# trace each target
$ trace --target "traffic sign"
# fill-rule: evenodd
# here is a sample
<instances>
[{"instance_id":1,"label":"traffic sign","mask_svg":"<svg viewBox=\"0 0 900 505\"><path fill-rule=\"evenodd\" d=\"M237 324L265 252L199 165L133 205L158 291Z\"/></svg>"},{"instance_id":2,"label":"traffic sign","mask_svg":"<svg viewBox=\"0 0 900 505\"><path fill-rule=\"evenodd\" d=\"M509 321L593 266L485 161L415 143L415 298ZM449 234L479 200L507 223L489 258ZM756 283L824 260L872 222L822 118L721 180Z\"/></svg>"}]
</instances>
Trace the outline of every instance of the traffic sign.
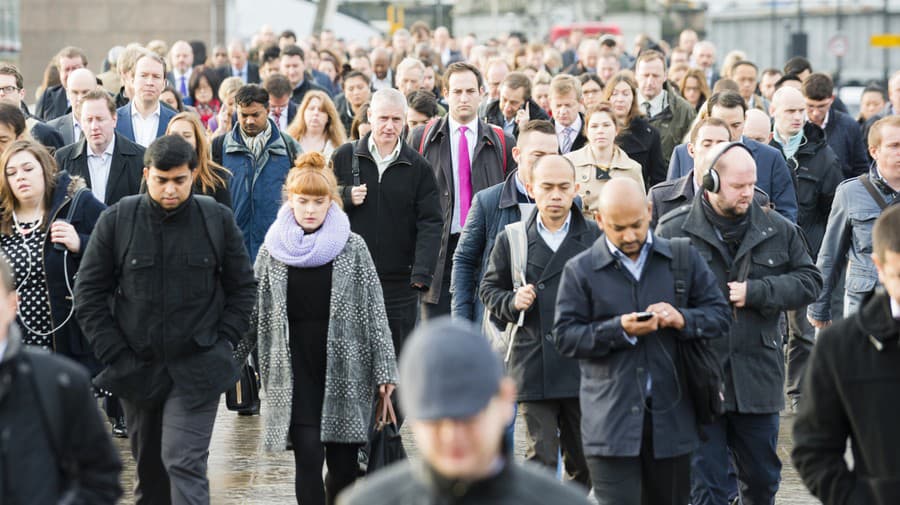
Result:
<instances>
[{"instance_id":1,"label":"traffic sign","mask_svg":"<svg viewBox=\"0 0 900 505\"><path fill-rule=\"evenodd\" d=\"M900 47L900 34L877 34L871 36L870 41L870 45L874 47L890 48L891 47Z\"/></svg>"},{"instance_id":2,"label":"traffic sign","mask_svg":"<svg viewBox=\"0 0 900 505\"><path fill-rule=\"evenodd\" d=\"M828 50L830 54L836 57L842 57L846 56L848 49L848 38L844 35L838 34L830 38L828 44Z\"/></svg>"}]
</instances>

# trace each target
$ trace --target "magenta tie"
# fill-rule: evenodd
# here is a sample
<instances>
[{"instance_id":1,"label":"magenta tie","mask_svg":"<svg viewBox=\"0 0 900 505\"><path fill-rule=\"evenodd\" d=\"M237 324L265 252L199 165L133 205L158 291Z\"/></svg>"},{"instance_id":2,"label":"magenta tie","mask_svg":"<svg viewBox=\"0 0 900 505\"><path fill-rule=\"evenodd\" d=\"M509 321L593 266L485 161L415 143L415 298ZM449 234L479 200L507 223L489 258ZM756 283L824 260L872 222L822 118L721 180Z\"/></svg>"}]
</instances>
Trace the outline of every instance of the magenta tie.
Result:
<instances>
[{"instance_id":1,"label":"magenta tie","mask_svg":"<svg viewBox=\"0 0 900 505\"><path fill-rule=\"evenodd\" d=\"M464 226L471 203L472 196L471 173L471 164L466 133L468 129L466 126L459 126L460 135L458 157L458 168L460 205L460 225Z\"/></svg>"}]
</instances>

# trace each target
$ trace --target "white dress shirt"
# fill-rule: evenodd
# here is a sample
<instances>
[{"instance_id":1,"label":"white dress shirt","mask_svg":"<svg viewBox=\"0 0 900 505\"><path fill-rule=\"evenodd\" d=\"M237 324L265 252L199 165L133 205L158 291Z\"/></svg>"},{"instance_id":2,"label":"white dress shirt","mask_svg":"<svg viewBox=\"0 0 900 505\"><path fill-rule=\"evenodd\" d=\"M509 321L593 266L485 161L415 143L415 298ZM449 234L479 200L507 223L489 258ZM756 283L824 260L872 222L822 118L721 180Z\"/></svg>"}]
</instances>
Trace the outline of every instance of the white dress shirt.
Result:
<instances>
[{"instance_id":1,"label":"white dress shirt","mask_svg":"<svg viewBox=\"0 0 900 505\"><path fill-rule=\"evenodd\" d=\"M892 297L890 297L890 302L892 317L896 320L900 321L900 303Z\"/></svg>"},{"instance_id":2,"label":"white dress shirt","mask_svg":"<svg viewBox=\"0 0 900 505\"><path fill-rule=\"evenodd\" d=\"M575 140L582 128L583 124L580 115L577 115L574 122L568 127L572 129L570 140L569 149L568 151L563 152L563 150L566 146L566 138L565 129L568 128L557 121L555 123L556 134L558 138L558 142L560 150L564 154L571 151L571 149L574 145Z\"/></svg>"},{"instance_id":3,"label":"white dress shirt","mask_svg":"<svg viewBox=\"0 0 900 505\"><path fill-rule=\"evenodd\" d=\"M115 135L103 153L95 154L89 145L87 146L88 165L91 183L91 190L97 200L106 203L106 193L111 167L111 162L115 145Z\"/></svg>"},{"instance_id":4,"label":"white dress shirt","mask_svg":"<svg viewBox=\"0 0 900 505\"><path fill-rule=\"evenodd\" d=\"M454 194L452 218L450 234L459 234L462 230L462 226L460 223L461 209L460 202L460 188L458 172L458 154L460 138L460 126L467 126L466 136L468 143L468 147L470 167L474 166L474 152L476 144L478 131L478 117L474 118L470 123L463 125L450 118L448 114L448 119L450 130L453 187ZM475 191L473 187L472 194L473 199Z\"/></svg>"},{"instance_id":5,"label":"white dress shirt","mask_svg":"<svg viewBox=\"0 0 900 505\"><path fill-rule=\"evenodd\" d=\"M8 335L7 333L7 338L2 341L0 341L0 362L2 362L4 356L7 348L8 342Z\"/></svg>"},{"instance_id":6,"label":"white dress shirt","mask_svg":"<svg viewBox=\"0 0 900 505\"><path fill-rule=\"evenodd\" d=\"M138 112L133 100L130 105L131 116L132 122L132 126L136 143L146 148L157 138L157 134L160 118L160 104L157 102L155 111L145 118Z\"/></svg>"},{"instance_id":7,"label":"white dress shirt","mask_svg":"<svg viewBox=\"0 0 900 505\"><path fill-rule=\"evenodd\" d=\"M192 73L192 68L189 68L185 73L181 74L175 69L172 70L173 83L172 83L177 91L181 94L182 93L181 84L181 80L183 76L185 83L185 90L189 93L189 86L190 80ZM187 97L187 94L184 94L183 97Z\"/></svg>"},{"instance_id":8,"label":"white dress shirt","mask_svg":"<svg viewBox=\"0 0 900 505\"><path fill-rule=\"evenodd\" d=\"M647 119L649 119L658 115L664 111L668 104L665 89L663 89L657 96L652 99L648 99L639 93L638 97L640 109L644 112L646 112L643 105L645 102L649 102L650 106L649 115Z\"/></svg>"}]
</instances>

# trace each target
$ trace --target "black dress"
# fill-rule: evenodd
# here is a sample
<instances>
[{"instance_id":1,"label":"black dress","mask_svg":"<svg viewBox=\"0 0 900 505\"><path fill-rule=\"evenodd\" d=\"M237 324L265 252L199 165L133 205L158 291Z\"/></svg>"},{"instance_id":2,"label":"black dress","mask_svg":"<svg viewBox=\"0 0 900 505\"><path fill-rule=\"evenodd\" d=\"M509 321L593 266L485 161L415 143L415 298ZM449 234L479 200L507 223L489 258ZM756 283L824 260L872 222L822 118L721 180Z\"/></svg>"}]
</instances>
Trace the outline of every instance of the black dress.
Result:
<instances>
[{"instance_id":1,"label":"black dress","mask_svg":"<svg viewBox=\"0 0 900 505\"><path fill-rule=\"evenodd\" d=\"M320 427L324 396L327 356L327 337L329 322L333 261L322 266L313 268L288 267L287 296L287 313L289 325L289 340L293 373L293 393L292 424Z\"/></svg>"},{"instance_id":2,"label":"black dress","mask_svg":"<svg viewBox=\"0 0 900 505\"><path fill-rule=\"evenodd\" d=\"M30 223L20 223L22 233L14 227L11 234L0 237L0 247L8 259L13 269L19 297L19 307L17 321L22 332L22 340L27 345L39 346L53 351L53 341L50 331L53 325L46 273L44 268L43 251L47 230L38 228L39 221Z\"/></svg>"}]
</instances>

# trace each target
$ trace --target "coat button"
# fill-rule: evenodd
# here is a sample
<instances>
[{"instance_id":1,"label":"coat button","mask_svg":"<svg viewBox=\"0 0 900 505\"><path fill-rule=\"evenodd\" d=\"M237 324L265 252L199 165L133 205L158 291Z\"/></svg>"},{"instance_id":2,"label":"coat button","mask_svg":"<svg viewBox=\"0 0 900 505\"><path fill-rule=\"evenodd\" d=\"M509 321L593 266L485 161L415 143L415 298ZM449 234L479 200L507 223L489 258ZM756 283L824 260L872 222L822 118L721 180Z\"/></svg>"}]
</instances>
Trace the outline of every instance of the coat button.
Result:
<instances>
[{"instance_id":1,"label":"coat button","mask_svg":"<svg viewBox=\"0 0 900 505\"><path fill-rule=\"evenodd\" d=\"M634 414L638 414L640 411L640 407L638 406L633 406L631 410L632 413Z\"/></svg>"},{"instance_id":2,"label":"coat button","mask_svg":"<svg viewBox=\"0 0 900 505\"><path fill-rule=\"evenodd\" d=\"M131 262L132 265L136 265L138 263L137 259L132 259Z\"/></svg>"},{"instance_id":3,"label":"coat button","mask_svg":"<svg viewBox=\"0 0 900 505\"><path fill-rule=\"evenodd\" d=\"M547 333L545 337L547 341L553 341L553 338L552 333Z\"/></svg>"},{"instance_id":4,"label":"coat button","mask_svg":"<svg viewBox=\"0 0 900 505\"><path fill-rule=\"evenodd\" d=\"M541 283L538 284L538 289L541 290L545 289L545 284Z\"/></svg>"},{"instance_id":5,"label":"coat button","mask_svg":"<svg viewBox=\"0 0 900 505\"><path fill-rule=\"evenodd\" d=\"M767 234L767 232L765 231L763 231L761 232L762 236L766 236Z\"/></svg>"},{"instance_id":6,"label":"coat button","mask_svg":"<svg viewBox=\"0 0 900 505\"><path fill-rule=\"evenodd\" d=\"M774 263L772 259L770 259L772 258L768 259L768 263L769 265L773 265Z\"/></svg>"}]
</instances>

